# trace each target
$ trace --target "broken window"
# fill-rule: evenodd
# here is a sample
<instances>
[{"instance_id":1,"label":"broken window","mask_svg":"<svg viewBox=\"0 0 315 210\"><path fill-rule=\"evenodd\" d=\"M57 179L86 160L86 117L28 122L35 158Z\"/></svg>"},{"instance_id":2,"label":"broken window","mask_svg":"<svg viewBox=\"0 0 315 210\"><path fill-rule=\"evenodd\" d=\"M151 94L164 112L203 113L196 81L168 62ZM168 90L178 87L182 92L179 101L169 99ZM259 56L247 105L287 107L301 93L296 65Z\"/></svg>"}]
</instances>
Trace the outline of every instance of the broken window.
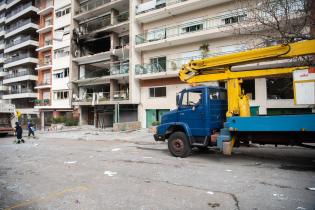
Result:
<instances>
[{"instance_id":1,"label":"broken window","mask_svg":"<svg viewBox=\"0 0 315 210\"><path fill-rule=\"evenodd\" d=\"M267 84L267 98L270 99L293 99L293 79L291 78L269 78L266 80Z\"/></svg>"}]
</instances>

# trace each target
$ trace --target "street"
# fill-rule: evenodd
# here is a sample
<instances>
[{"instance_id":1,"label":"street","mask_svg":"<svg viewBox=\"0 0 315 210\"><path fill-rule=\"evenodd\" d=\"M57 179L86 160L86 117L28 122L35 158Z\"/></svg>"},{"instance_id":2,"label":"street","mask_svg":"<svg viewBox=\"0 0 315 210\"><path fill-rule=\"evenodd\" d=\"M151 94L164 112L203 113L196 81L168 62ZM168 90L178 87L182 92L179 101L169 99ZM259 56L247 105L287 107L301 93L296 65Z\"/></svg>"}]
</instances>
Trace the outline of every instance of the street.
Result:
<instances>
[{"instance_id":1,"label":"street","mask_svg":"<svg viewBox=\"0 0 315 210\"><path fill-rule=\"evenodd\" d=\"M315 150L298 147L275 146L256 146L235 148L232 156L224 156L215 150L203 151L194 150L192 155L185 159L172 157L167 148L167 143L156 143L149 132L145 130L130 132L115 133L108 131L101 131L85 129L73 131L42 133L35 139L25 137L26 144L13 144L14 137L10 136L0 139L0 209L83 209L87 210L96 209L164 210L185 209L315 209L315 191L309 188L315 188Z\"/></svg>"}]
</instances>

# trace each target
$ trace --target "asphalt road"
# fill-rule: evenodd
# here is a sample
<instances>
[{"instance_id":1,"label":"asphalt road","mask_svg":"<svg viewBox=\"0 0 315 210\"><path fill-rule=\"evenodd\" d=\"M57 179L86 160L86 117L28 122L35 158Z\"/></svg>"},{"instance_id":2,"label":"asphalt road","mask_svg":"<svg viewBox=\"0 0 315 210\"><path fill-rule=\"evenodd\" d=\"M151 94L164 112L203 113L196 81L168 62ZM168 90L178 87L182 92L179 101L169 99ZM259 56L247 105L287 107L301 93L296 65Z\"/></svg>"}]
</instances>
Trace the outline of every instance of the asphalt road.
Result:
<instances>
[{"instance_id":1,"label":"asphalt road","mask_svg":"<svg viewBox=\"0 0 315 210\"><path fill-rule=\"evenodd\" d=\"M14 137L0 138L0 209L87 209L107 209L162 210L208 209L315 209L315 191L306 189L310 187L315 188L315 150L296 147L276 147L269 146L236 148L232 156L224 156L216 151L210 150L206 152L194 151L190 157L184 159L172 157L168 152L166 143L155 143L150 135L145 131L126 133L121 134L108 132L104 133L78 132L70 132L41 134L38 139L26 139L26 143L18 145L12 143Z\"/></svg>"}]
</instances>

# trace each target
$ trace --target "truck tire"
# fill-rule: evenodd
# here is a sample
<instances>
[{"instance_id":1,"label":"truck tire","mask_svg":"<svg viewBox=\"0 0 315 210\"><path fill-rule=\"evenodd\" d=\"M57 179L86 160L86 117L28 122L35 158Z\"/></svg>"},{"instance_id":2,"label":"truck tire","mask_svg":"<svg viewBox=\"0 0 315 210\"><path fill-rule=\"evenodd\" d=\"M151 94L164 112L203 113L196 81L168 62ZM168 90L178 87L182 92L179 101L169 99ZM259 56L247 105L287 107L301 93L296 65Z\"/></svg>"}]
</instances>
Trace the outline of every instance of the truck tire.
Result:
<instances>
[{"instance_id":1,"label":"truck tire","mask_svg":"<svg viewBox=\"0 0 315 210\"><path fill-rule=\"evenodd\" d=\"M8 134L9 133L0 133L0 137L6 137Z\"/></svg>"},{"instance_id":2,"label":"truck tire","mask_svg":"<svg viewBox=\"0 0 315 210\"><path fill-rule=\"evenodd\" d=\"M176 157L180 157L183 158L189 156L191 153L191 147L187 137L185 133L181 132L174 132L173 135L172 133L168 139L168 148L171 154Z\"/></svg>"}]
</instances>

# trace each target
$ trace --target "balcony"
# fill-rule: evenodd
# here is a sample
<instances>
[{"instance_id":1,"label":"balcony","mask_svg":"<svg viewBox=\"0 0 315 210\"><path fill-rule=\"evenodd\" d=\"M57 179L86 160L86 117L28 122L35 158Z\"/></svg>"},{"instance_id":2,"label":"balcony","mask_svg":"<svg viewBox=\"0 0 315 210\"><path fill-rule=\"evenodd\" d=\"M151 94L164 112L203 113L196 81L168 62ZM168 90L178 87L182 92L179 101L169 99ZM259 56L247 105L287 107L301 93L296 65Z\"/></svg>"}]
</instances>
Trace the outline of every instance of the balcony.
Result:
<instances>
[{"instance_id":1,"label":"balcony","mask_svg":"<svg viewBox=\"0 0 315 210\"><path fill-rule=\"evenodd\" d=\"M34 107L35 109L42 108L48 108L51 104L50 105L50 100L48 99L35 99L34 101L35 105Z\"/></svg>"},{"instance_id":2,"label":"balcony","mask_svg":"<svg viewBox=\"0 0 315 210\"><path fill-rule=\"evenodd\" d=\"M5 31L3 26L1 27L0 28L0 37L4 36L6 32Z\"/></svg>"},{"instance_id":3,"label":"balcony","mask_svg":"<svg viewBox=\"0 0 315 210\"><path fill-rule=\"evenodd\" d=\"M128 27L129 21L129 12L127 11L128 12L123 12L117 16L112 20L111 19L110 15L103 17L81 24L80 25L80 31L82 35L83 38L85 36L83 35L88 35L91 33L97 33L103 31L111 31L119 34L127 30L129 30L129 25Z\"/></svg>"},{"instance_id":4,"label":"balcony","mask_svg":"<svg viewBox=\"0 0 315 210\"><path fill-rule=\"evenodd\" d=\"M0 77L4 77L4 76L8 75L8 72L3 70L5 69L2 67L0 67Z\"/></svg>"},{"instance_id":5,"label":"balcony","mask_svg":"<svg viewBox=\"0 0 315 210\"><path fill-rule=\"evenodd\" d=\"M51 69L52 67L52 63L49 59L49 61L39 61L39 63L38 63L36 68L34 69L37 70L44 70Z\"/></svg>"},{"instance_id":6,"label":"balcony","mask_svg":"<svg viewBox=\"0 0 315 210\"><path fill-rule=\"evenodd\" d=\"M38 24L30 18L28 19L24 19L15 23L10 25L8 29L6 30L5 37L6 38L10 37L16 34L24 31L28 29L33 29L37 30L38 28Z\"/></svg>"},{"instance_id":7,"label":"balcony","mask_svg":"<svg viewBox=\"0 0 315 210\"><path fill-rule=\"evenodd\" d=\"M8 9L20 2L22 0L7 0L6 5L6 9Z\"/></svg>"},{"instance_id":8,"label":"balcony","mask_svg":"<svg viewBox=\"0 0 315 210\"><path fill-rule=\"evenodd\" d=\"M3 0L0 4L0 11L4 10L6 7L6 2L4 1Z\"/></svg>"},{"instance_id":9,"label":"balcony","mask_svg":"<svg viewBox=\"0 0 315 210\"><path fill-rule=\"evenodd\" d=\"M50 31L52 31L53 27L53 22L52 20L48 20L46 21L45 21L43 26L39 26L41 27L37 30L37 33L46 33Z\"/></svg>"},{"instance_id":10,"label":"balcony","mask_svg":"<svg viewBox=\"0 0 315 210\"><path fill-rule=\"evenodd\" d=\"M78 98L74 98L73 101L75 104L80 105L89 105L93 104L97 105L108 104L113 104L118 102L120 103L124 103L124 100L127 104L129 99L129 95L128 91L112 91L110 92L102 92L86 93L82 95Z\"/></svg>"},{"instance_id":11,"label":"balcony","mask_svg":"<svg viewBox=\"0 0 315 210\"><path fill-rule=\"evenodd\" d=\"M35 54L29 53L20 53L18 56L10 57L5 60L4 68L8 68L24 64L29 63L35 63L35 65L38 61Z\"/></svg>"},{"instance_id":12,"label":"balcony","mask_svg":"<svg viewBox=\"0 0 315 210\"><path fill-rule=\"evenodd\" d=\"M2 52L0 55L0 63L4 63L4 54Z\"/></svg>"},{"instance_id":13,"label":"balcony","mask_svg":"<svg viewBox=\"0 0 315 210\"><path fill-rule=\"evenodd\" d=\"M143 80L148 79L166 78L169 77L177 77L180 69L181 69L182 65L186 64L191 60L201 59L204 57L213 57L226 54L234 53L242 51L246 50L245 49L243 45L229 45L225 46L221 46L218 48L225 49L229 49L224 51L212 50L212 52L207 54L208 55L201 55L182 58L173 59L169 59L164 62L149 64L136 64L135 67L135 71L136 75L135 78Z\"/></svg>"},{"instance_id":14,"label":"balcony","mask_svg":"<svg viewBox=\"0 0 315 210\"><path fill-rule=\"evenodd\" d=\"M2 13L2 15L0 15L0 24L5 22L6 17L5 19L5 13ZM0 7L1 7L1 6L0 5ZM1 11L1 10L0 9L0 11Z\"/></svg>"},{"instance_id":15,"label":"balcony","mask_svg":"<svg viewBox=\"0 0 315 210\"><path fill-rule=\"evenodd\" d=\"M44 42L44 46L37 48L36 51L41 52L47 51L52 49L52 40L45 40Z\"/></svg>"},{"instance_id":16,"label":"balcony","mask_svg":"<svg viewBox=\"0 0 315 210\"><path fill-rule=\"evenodd\" d=\"M35 88L36 89L44 89L51 88L51 80L45 80L47 81L43 81L39 83L38 82Z\"/></svg>"},{"instance_id":17,"label":"balcony","mask_svg":"<svg viewBox=\"0 0 315 210\"><path fill-rule=\"evenodd\" d=\"M180 45L205 40L230 36L232 35L234 30L232 26L237 23L245 21L247 14L234 16L232 14L227 16L220 16L209 18L198 18L198 20L191 21L191 22L174 26L150 30L142 34L136 36L136 50L142 50L142 51L159 49L166 47Z\"/></svg>"},{"instance_id":18,"label":"balcony","mask_svg":"<svg viewBox=\"0 0 315 210\"><path fill-rule=\"evenodd\" d=\"M80 21L96 17L105 13L110 12L113 7L119 11L130 8L128 7L130 6L126 6L126 0L90 0L80 5L80 10L75 12L76 13L74 17L75 20Z\"/></svg>"},{"instance_id":19,"label":"balcony","mask_svg":"<svg viewBox=\"0 0 315 210\"><path fill-rule=\"evenodd\" d=\"M34 90L30 89L21 89L17 90L12 90L7 93L3 95L3 99L7 99L6 100L10 99L27 98L35 98L37 97L37 93Z\"/></svg>"},{"instance_id":20,"label":"balcony","mask_svg":"<svg viewBox=\"0 0 315 210\"><path fill-rule=\"evenodd\" d=\"M233 0L177 0L161 0L156 3L156 1L150 1L140 4L136 6L136 21L140 23L147 23L166 18L169 18L181 14L200 9L232 1Z\"/></svg>"},{"instance_id":21,"label":"balcony","mask_svg":"<svg viewBox=\"0 0 315 210\"><path fill-rule=\"evenodd\" d=\"M29 3L22 5L18 7L14 10L12 10L6 15L6 19L5 22L8 23L9 23L18 18L22 16L23 15L25 15L30 12L37 12L38 10L39 9L32 5L32 2L29 2Z\"/></svg>"},{"instance_id":22,"label":"balcony","mask_svg":"<svg viewBox=\"0 0 315 210\"><path fill-rule=\"evenodd\" d=\"M43 16L44 16L52 12L53 12L54 7L53 2L52 0L49 1L47 0L43 6L42 4L39 8L39 10L37 14Z\"/></svg>"},{"instance_id":23,"label":"balcony","mask_svg":"<svg viewBox=\"0 0 315 210\"><path fill-rule=\"evenodd\" d=\"M36 72L36 71L28 69L28 70L12 74L9 74L5 76L4 75L3 84L15 83L16 82L31 80L36 81L38 78Z\"/></svg>"},{"instance_id":24,"label":"balcony","mask_svg":"<svg viewBox=\"0 0 315 210\"><path fill-rule=\"evenodd\" d=\"M73 82L82 85L95 84L99 83L108 82L111 80L109 79L118 79L124 77L128 77L129 75L129 64L127 61L126 63L120 64L111 64L109 68L99 69L95 70L97 71L86 73L89 74L80 78L76 81Z\"/></svg>"},{"instance_id":25,"label":"balcony","mask_svg":"<svg viewBox=\"0 0 315 210\"><path fill-rule=\"evenodd\" d=\"M3 85L3 81L0 81L0 92L8 91L9 87L8 89L8 86Z\"/></svg>"},{"instance_id":26,"label":"balcony","mask_svg":"<svg viewBox=\"0 0 315 210\"><path fill-rule=\"evenodd\" d=\"M29 35L28 36L20 37L20 39L16 39L12 40L5 45L5 48L4 53L8 53L25 47L28 46L38 46L38 40L35 38Z\"/></svg>"},{"instance_id":27,"label":"balcony","mask_svg":"<svg viewBox=\"0 0 315 210\"><path fill-rule=\"evenodd\" d=\"M0 42L0 50L2 50L6 47L5 46L4 42Z\"/></svg>"}]
</instances>

